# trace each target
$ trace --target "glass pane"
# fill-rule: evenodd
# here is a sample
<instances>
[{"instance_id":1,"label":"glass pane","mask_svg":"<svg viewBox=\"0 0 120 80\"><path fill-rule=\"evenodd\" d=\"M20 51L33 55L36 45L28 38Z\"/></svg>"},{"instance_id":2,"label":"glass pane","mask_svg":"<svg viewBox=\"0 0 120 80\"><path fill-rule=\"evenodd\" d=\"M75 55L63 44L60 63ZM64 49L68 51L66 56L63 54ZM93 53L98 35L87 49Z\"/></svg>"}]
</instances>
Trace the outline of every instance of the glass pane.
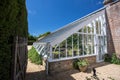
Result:
<instances>
[{"instance_id":1,"label":"glass pane","mask_svg":"<svg viewBox=\"0 0 120 80\"><path fill-rule=\"evenodd\" d=\"M38 47L38 51L40 51L42 46L43 45L39 45Z\"/></svg>"},{"instance_id":2,"label":"glass pane","mask_svg":"<svg viewBox=\"0 0 120 80\"><path fill-rule=\"evenodd\" d=\"M89 35L88 34L87 39L88 44L91 44L91 35Z\"/></svg>"},{"instance_id":3,"label":"glass pane","mask_svg":"<svg viewBox=\"0 0 120 80\"><path fill-rule=\"evenodd\" d=\"M60 44L60 58L66 57L66 41L65 40L61 43Z\"/></svg>"},{"instance_id":4,"label":"glass pane","mask_svg":"<svg viewBox=\"0 0 120 80\"><path fill-rule=\"evenodd\" d=\"M87 27L85 25L83 28L84 33L87 33Z\"/></svg>"},{"instance_id":5,"label":"glass pane","mask_svg":"<svg viewBox=\"0 0 120 80\"><path fill-rule=\"evenodd\" d=\"M90 32L94 34L94 26L92 21L91 25L91 29L92 31Z\"/></svg>"},{"instance_id":6,"label":"glass pane","mask_svg":"<svg viewBox=\"0 0 120 80\"><path fill-rule=\"evenodd\" d=\"M89 26L87 26L88 33L91 33L91 27Z\"/></svg>"},{"instance_id":7,"label":"glass pane","mask_svg":"<svg viewBox=\"0 0 120 80\"><path fill-rule=\"evenodd\" d=\"M88 48L86 43L85 45L84 43L84 55L88 54L87 53L87 48Z\"/></svg>"},{"instance_id":8,"label":"glass pane","mask_svg":"<svg viewBox=\"0 0 120 80\"><path fill-rule=\"evenodd\" d=\"M84 55L88 54L87 53L87 36L88 35L84 34Z\"/></svg>"},{"instance_id":9,"label":"glass pane","mask_svg":"<svg viewBox=\"0 0 120 80\"><path fill-rule=\"evenodd\" d=\"M91 54L91 47L92 43L91 39L91 35L86 36L88 37L87 40L88 49L87 50L87 54Z\"/></svg>"},{"instance_id":10,"label":"glass pane","mask_svg":"<svg viewBox=\"0 0 120 80\"><path fill-rule=\"evenodd\" d=\"M77 32L82 32L82 29L81 29Z\"/></svg>"},{"instance_id":11,"label":"glass pane","mask_svg":"<svg viewBox=\"0 0 120 80\"><path fill-rule=\"evenodd\" d=\"M48 56L50 59L50 45L48 48Z\"/></svg>"},{"instance_id":12,"label":"glass pane","mask_svg":"<svg viewBox=\"0 0 120 80\"><path fill-rule=\"evenodd\" d=\"M105 34L104 29L104 25L102 20L101 23L101 34L104 35ZM101 19L102 19L102 18L101 17Z\"/></svg>"},{"instance_id":13,"label":"glass pane","mask_svg":"<svg viewBox=\"0 0 120 80\"><path fill-rule=\"evenodd\" d=\"M91 35L91 42L92 40L91 49L91 54L94 54L94 35Z\"/></svg>"},{"instance_id":14,"label":"glass pane","mask_svg":"<svg viewBox=\"0 0 120 80\"><path fill-rule=\"evenodd\" d=\"M52 49L53 60L54 59L58 59L59 57L59 46L55 45Z\"/></svg>"},{"instance_id":15,"label":"glass pane","mask_svg":"<svg viewBox=\"0 0 120 80\"><path fill-rule=\"evenodd\" d=\"M67 57L71 57L72 55L72 36L70 36L67 40Z\"/></svg>"},{"instance_id":16,"label":"glass pane","mask_svg":"<svg viewBox=\"0 0 120 80\"><path fill-rule=\"evenodd\" d=\"M73 56L78 56L79 52L78 54L78 34L74 33L76 34L73 34Z\"/></svg>"},{"instance_id":17,"label":"glass pane","mask_svg":"<svg viewBox=\"0 0 120 80\"><path fill-rule=\"evenodd\" d=\"M101 34L101 20L100 19L98 20L99 24L99 34Z\"/></svg>"},{"instance_id":18,"label":"glass pane","mask_svg":"<svg viewBox=\"0 0 120 80\"><path fill-rule=\"evenodd\" d=\"M107 38L108 37L104 36L104 52L107 53Z\"/></svg>"},{"instance_id":19,"label":"glass pane","mask_svg":"<svg viewBox=\"0 0 120 80\"><path fill-rule=\"evenodd\" d=\"M88 55L91 54L91 45L90 44L86 45L88 46L87 49L87 53Z\"/></svg>"},{"instance_id":20,"label":"glass pane","mask_svg":"<svg viewBox=\"0 0 120 80\"><path fill-rule=\"evenodd\" d=\"M83 51L82 44L83 46L82 40L83 42L82 35L83 34L79 34L79 55L83 55Z\"/></svg>"},{"instance_id":21,"label":"glass pane","mask_svg":"<svg viewBox=\"0 0 120 80\"><path fill-rule=\"evenodd\" d=\"M96 23L96 33L99 34L99 24L97 20Z\"/></svg>"}]
</instances>

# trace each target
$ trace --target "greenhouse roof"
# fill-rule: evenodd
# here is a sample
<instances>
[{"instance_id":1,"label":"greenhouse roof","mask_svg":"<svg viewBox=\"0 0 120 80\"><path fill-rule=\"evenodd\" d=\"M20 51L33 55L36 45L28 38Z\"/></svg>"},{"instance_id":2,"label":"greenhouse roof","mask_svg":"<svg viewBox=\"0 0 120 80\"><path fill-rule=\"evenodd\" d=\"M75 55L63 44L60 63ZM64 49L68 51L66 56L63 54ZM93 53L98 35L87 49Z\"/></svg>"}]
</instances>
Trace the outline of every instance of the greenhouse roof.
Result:
<instances>
[{"instance_id":1,"label":"greenhouse roof","mask_svg":"<svg viewBox=\"0 0 120 80\"><path fill-rule=\"evenodd\" d=\"M61 42L67 38L71 35L78 31L80 29L87 24L88 24L93 20L97 18L98 16L103 15L105 11L105 7L102 8L96 11L89 14L88 15L81 18L66 25L59 29L47 36L35 42L36 43L48 43L48 41L51 45L52 46L53 46L60 43Z\"/></svg>"}]
</instances>

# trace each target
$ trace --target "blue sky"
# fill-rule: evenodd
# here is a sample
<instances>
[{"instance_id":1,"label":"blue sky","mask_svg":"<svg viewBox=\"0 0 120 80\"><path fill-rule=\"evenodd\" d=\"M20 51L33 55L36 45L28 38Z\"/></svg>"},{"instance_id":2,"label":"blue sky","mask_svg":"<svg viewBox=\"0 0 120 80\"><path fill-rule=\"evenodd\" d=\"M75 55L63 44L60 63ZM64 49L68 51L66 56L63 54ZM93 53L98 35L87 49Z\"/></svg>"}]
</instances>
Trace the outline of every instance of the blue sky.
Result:
<instances>
[{"instance_id":1,"label":"blue sky","mask_svg":"<svg viewBox=\"0 0 120 80\"><path fill-rule=\"evenodd\" d=\"M35 36L37 36L44 33L48 31L52 32L61 27L69 23L86 15L91 12L92 12L102 7L103 7L103 0L26 0L27 7L28 13L28 25L29 33Z\"/></svg>"}]
</instances>

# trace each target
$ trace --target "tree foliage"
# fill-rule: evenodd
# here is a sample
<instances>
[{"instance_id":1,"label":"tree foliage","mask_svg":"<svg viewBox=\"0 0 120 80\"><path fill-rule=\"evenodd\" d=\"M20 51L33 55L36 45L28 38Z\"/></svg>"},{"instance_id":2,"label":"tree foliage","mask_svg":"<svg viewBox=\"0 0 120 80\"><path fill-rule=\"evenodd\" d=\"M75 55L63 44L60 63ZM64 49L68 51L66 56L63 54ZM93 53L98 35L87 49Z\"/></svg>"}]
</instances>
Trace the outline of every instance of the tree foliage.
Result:
<instances>
[{"instance_id":1,"label":"tree foliage","mask_svg":"<svg viewBox=\"0 0 120 80\"><path fill-rule=\"evenodd\" d=\"M44 37L49 35L50 34L52 33L50 32L46 32L46 33L39 35L38 38Z\"/></svg>"},{"instance_id":2,"label":"tree foliage","mask_svg":"<svg viewBox=\"0 0 120 80\"><path fill-rule=\"evenodd\" d=\"M35 42L37 39L37 37L30 34L28 34L28 45L32 45L34 41Z\"/></svg>"},{"instance_id":3,"label":"tree foliage","mask_svg":"<svg viewBox=\"0 0 120 80\"><path fill-rule=\"evenodd\" d=\"M30 34L28 34L28 45L32 45L36 40L37 42L37 39L45 37L49 35L50 33L51 35L51 32L47 32L43 34L41 34L37 37Z\"/></svg>"}]
</instances>

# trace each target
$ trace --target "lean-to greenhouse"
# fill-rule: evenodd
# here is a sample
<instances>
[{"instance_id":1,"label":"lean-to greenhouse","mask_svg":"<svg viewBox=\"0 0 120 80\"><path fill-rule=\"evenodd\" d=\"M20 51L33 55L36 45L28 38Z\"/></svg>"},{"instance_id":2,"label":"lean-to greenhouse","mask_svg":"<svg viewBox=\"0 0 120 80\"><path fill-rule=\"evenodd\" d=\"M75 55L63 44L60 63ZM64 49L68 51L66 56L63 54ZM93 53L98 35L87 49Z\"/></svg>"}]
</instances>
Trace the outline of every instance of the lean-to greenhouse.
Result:
<instances>
[{"instance_id":1,"label":"lean-to greenhouse","mask_svg":"<svg viewBox=\"0 0 120 80\"><path fill-rule=\"evenodd\" d=\"M90 14L69 24L68 24L52 33L49 35L39 40L33 44L33 45L39 54L43 56L48 62L47 66L49 70L49 63L63 61L77 58L86 57L96 56L96 61L98 62L103 61L103 56L106 52L107 54L107 43L106 30L106 26L105 11L103 7L102 9L101 9Z\"/></svg>"},{"instance_id":2,"label":"lean-to greenhouse","mask_svg":"<svg viewBox=\"0 0 120 80\"><path fill-rule=\"evenodd\" d=\"M73 68L72 67L72 63L74 59L83 58L87 59L90 64L103 61L104 59L104 55L109 52L110 55L113 52L115 52L113 47L115 47L116 48L116 52L119 52L117 48L117 45L115 42L115 39L116 41L118 37L114 37L113 42L111 36L116 36L116 35L115 29L111 29L114 28L108 23L112 23L112 19L114 23L119 24L115 22L114 22L113 18L115 17L113 16L112 15L112 10L115 11L114 8L112 9L108 7L112 7L112 5L108 5L92 13L88 14L88 15L77 20L68 24L53 32L47 36L33 43L33 45L39 54L39 55L43 55L42 56L45 61L46 65L46 73L51 72L49 73L62 71ZM111 4L118 4L115 2ZM114 42L115 44L111 44ZM112 25L115 26L117 25ZM116 16L118 16L117 14ZM112 31L112 35L111 33ZM113 34L114 32L115 34ZM111 14L110 13L111 11Z\"/></svg>"}]
</instances>

